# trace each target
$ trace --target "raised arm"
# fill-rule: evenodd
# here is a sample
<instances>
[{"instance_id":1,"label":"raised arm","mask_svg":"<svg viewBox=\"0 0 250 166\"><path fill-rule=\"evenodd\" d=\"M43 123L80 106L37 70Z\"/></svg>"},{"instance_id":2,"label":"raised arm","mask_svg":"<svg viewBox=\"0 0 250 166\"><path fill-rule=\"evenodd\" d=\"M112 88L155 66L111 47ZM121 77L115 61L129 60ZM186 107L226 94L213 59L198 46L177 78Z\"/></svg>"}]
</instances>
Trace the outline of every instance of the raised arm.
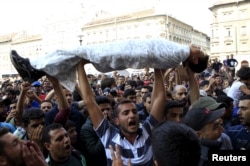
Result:
<instances>
[{"instance_id":1,"label":"raised arm","mask_svg":"<svg viewBox=\"0 0 250 166\"><path fill-rule=\"evenodd\" d=\"M165 101L166 101L165 92L163 77L164 77L164 72L161 71L163 70L158 69L154 69L154 73L155 77L153 88L152 97L152 104L151 115L159 122L161 122L163 120L163 116Z\"/></svg>"},{"instance_id":2,"label":"raised arm","mask_svg":"<svg viewBox=\"0 0 250 166\"><path fill-rule=\"evenodd\" d=\"M17 109L16 115L15 117L17 121L21 122L22 120L22 115L24 111L25 107L25 103L26 95L27 91L30 90L31 86L31 84L27 82L23 82L21 85L21 89L20 93L18 97L17 106L16 111Z\"/></svg>"},{"instance_id":3,"label":"raised arm","mask_svg":"<svg viewBox=\"0 0 250 166\"><path fill-rule=\"evenodd\" d=\"M84 66L87 62L82 61L78 64L77 69L78 73L78 77L80 89L81 96L83 96L83 99L87 108L89 115L93 124L94 128L98 128L99 124L101 123L104 118L104 117L100 109L95 100L95 96L94 95L91 87L87 79L86 73L84 67Z\"/></svg>"},{"instance_id":4,"label":"raised arm","mask_svg":"<svg viewBox=\"0 0 250 166\"><path fill-rule=\"evenodd\" d=\"M45 98L45 100L49 100L52 101L55 95L55 90L53 89L55 88L51 89L48 93Z\"/></svg>"},{"instance_id":5,"label":"raised arm","mask_svg":"<svg viewBox=\"0 0 250 166\"><path fill-rule=\"evenodd\" d=\"M171 90L172 88L172 82L173 82L175 78L175 74L170 76L170 73L174 71L176 69L174 68L170 68L166 70L164 74L164 78L163 79L166 84L167 84L168 88L168 90Z\"/></svg>"},{"instance_id":6,"label":"raised arm","mask_svg":"<svg viewBox=\"0 0 250 166\"><path fill-rule=\"evenodd\" d=\"M58 105L58 109L61 110L65 110L70 108L70 106L65 95L63 91L63 89L60 83L56 78L49 76L47 76L49 80L53 85L54 89L54 92L57 98Z\"/></svg>"},{"instance_id":7,"label":"raised arm","mask_svg":"<svg viewBox=\"0 0 250 166\"><path fill-rule=\"evenodd\" d=\"M65 95L63 91L63 89L60 83L56 78L49 76L47 76L49 80L53 85L55 94L57 97L58 107L59 111L56 116L54 120L55 123L61 123L62 125L66 125L65 124L68 119L70 115L70 106Z\"/></svg>"},{"instance_id":8,"label":"raised arm","mask_svg":"<svg viewBox=\"0 0 250 166\"><path fill-rule=\"evenodd\" d=\"M186 63L186 70L189 77L189 83L190 93L190 97L191 105L197 100L198 100L200 96L199 89L196 77L195 78L195 73L190 69L188 63Z\"/></svg>"}]
</instances>

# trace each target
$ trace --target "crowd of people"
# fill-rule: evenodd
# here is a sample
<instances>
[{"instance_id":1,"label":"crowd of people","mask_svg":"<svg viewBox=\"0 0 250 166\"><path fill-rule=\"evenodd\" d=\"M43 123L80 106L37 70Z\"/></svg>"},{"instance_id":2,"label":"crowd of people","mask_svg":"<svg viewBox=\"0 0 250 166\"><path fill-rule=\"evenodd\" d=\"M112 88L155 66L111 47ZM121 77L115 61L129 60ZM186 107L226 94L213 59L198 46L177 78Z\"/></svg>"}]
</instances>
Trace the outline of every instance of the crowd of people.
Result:
<instances>
[{"instance_id":1,"label":"crowd of people","mask_svg":"<svg viewBox=\"0 0 250 166\"><path fill-rule=\"evenodd\" d=\"M174 68L166 69L156 69L151 73L147 67L141 74L128 76L120 75L114 70L112 76L104 74L92 75L85 72L84 66L90 62L86 60L81 60L76 67L77 78L73 92L62 85L58 79L49 75L50 73L40 72L39 79L33 80L38 77L27 73L26 68L34 70L27 60L19 56L16 52L12 52L13 63L22 78L13 81L9 80L2 82L0 94L0 165L13 166L35 166L60 166L64 165L77 166L120 166L124 165L137 166L180 166L184 165L201 166L208 165L208 150L250 150L250 70L250 66L242 66L235 72L235 67L239 64L232 56L221 63L216 59L212 62L198 47L190 46L189 57Z\"/></svg>"}]
</instances>

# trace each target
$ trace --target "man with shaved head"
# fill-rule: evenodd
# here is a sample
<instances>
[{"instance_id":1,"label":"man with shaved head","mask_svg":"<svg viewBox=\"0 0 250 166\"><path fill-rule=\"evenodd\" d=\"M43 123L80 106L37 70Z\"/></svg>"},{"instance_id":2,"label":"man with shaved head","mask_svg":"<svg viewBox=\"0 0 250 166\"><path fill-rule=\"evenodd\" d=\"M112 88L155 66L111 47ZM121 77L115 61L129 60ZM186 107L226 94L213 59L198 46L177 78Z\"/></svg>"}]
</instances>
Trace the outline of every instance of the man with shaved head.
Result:
<instances>
[{"instance_id":1,"label":"man with shaved head","mask_svg":"<svg viewBox=\"0 0 250 166\"><path fill-rule=\"evenodd\" d=\"M178 101L185 106L187 103L187 88L183 85L176 85L173 90L173 99Z\"/></svg>"},{"instance_id":2,"label":"man with shaved head","mask_svg":"<svg viewBox=\"0 0 250 166\"><path fill-rule=\"evenodd\" d=\"M188 110L188 102L187 93L188 95L187 88L183 85L176 85L173 90L172 95L173 99L177 101L183 105L184 113L185 114Z\"/></svg>"}]
</instances>

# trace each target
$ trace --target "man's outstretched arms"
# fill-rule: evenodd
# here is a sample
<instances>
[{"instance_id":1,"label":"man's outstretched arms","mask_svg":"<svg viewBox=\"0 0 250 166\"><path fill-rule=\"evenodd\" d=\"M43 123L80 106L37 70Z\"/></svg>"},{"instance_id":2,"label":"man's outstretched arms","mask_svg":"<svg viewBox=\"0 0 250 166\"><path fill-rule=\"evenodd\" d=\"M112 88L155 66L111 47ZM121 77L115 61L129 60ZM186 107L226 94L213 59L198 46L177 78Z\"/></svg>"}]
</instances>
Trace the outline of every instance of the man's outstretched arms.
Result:
<instances>
[{"instance_id":1,"label":"man's outstretched arms","mask_svg":"<svg viewBox=\"0 0 250 166\"><path fill-rule=\"evenodd\" d=\"M83 60L78 63L77 68L79 84L81 96L82 96L88 111L90 117L93 124L94 128L98 128L99 124L101 123L104 118L104 117L100 109L95 100L95 97L91 87L88 81L84 67L84 65L88 63L87 61Z\"/></svg>"}]
</instances>

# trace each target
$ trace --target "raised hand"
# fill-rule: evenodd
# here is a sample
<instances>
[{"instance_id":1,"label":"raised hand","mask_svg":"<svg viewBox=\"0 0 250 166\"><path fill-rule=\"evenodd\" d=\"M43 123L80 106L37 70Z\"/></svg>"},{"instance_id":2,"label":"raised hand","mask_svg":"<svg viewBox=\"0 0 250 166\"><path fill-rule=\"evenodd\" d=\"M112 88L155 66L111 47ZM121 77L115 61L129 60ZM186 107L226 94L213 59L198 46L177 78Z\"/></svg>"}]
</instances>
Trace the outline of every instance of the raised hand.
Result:
<instances>
[{"instance_id":1,"label":"raised hand","mask_svg":"<svg viewBox=\"0 0 250 166\"><path fill-rule=\"evenodd\" d=\"M22 157L24 161L26 166L48 166L48 164L47 164L41 151L39 148L39 147L36 143L28 141L27 143L26 141L26 143L22 145Z\"/></svg>"},{"instance_id":2,"label":"raised hand","mask_svg":"<svg viewBox=\"0 0 250 166\"><path fill-rule=\"evenodd\" d=\"M43 147L41 145L41 141L42 135L43 125L40 125L34 129L29 135L30 140L33 142L34 142L41 147Z\"/></svg>"},{"instance_id":3,"label":"raised hand","mask_svg":"<svg viewBox=\"0 0 250 166\"><path fill-rule=\"evenodd\" d=\"M8 121L16 116L17 110L11 110L7 117L6 118L6 122L8 122Z\"/></svg>"},{"instance_id":4,"label":"raised hand","mask_svg":"<svg viewBox=\"0 0 250 166\"><path fill-rule=\"evenodd\" d=\"M37 98L37 96L35 92L33 91L35 90L30 89L28 91L27 89L26 96L26 97L30 98L32 100Z\"/></svg>"},{"instance_id":5,"label":"raised hand","mask_svg":"<svg viewBox=\"0 0 250 166\"><path fill-rule=\"evenodd\" d=\"M110 151L112 158L112 166L123 166L123 162L121 158L121 155L120 150L117 144L115 146L116 151L115 149L115 153L113 147L110 145L109 144ZM131 162L129 159L128 164L127 166L132 166Z\"/></svg>"},{"instance_id":6,"label":"raised hand","mask_svg":"<svg viewBox=\"0 0 250 166\"><path fill-rule=\"evenodd\" d=\"M29 89L30 91L31 85L29 82L26 81L22 83L21 86L21 90L25 92L27 92Z\"/></svg>"},{"instance_id":7,"label":"raised hand","mask_svg":"<svg viewBox=\"0 0 250 166\"><path fill-rule=\"evenodd\" d=\"M190 45L190 52L189 61L191 61L195 64L198 64L198 59L204 57L205 53L204 55L204 51L203 53L200 48L196 46L192 45Z\"/></svg>"}]
</instances>

